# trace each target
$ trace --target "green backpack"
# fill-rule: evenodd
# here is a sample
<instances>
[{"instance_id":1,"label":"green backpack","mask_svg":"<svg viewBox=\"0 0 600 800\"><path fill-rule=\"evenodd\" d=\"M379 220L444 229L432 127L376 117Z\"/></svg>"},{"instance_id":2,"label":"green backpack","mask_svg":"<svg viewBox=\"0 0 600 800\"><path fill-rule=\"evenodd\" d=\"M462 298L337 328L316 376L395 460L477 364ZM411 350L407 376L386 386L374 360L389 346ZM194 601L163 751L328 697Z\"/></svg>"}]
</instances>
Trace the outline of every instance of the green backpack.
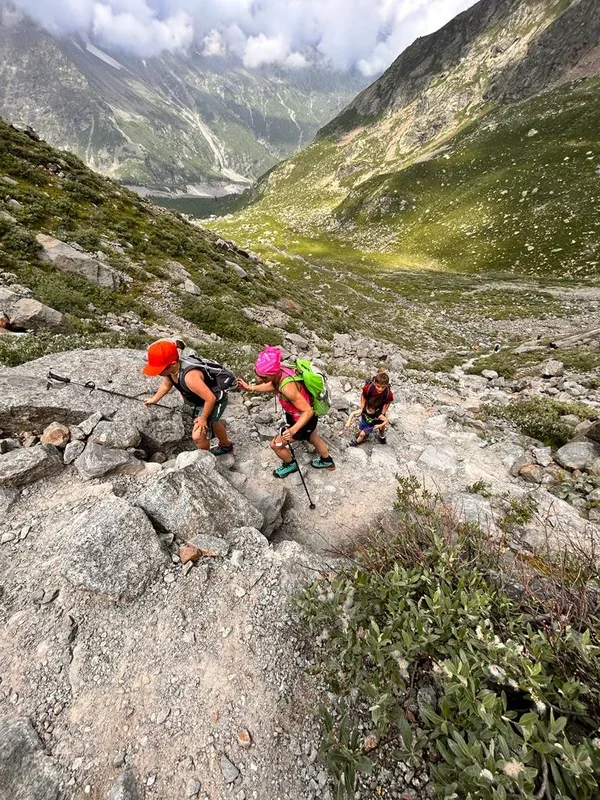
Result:
<instances>
[{"instance_id":1,"label":"green backpack","mask_svg":"<svg viewBox=\"0 0 600 800\"><path fill-rule=\"evenodd\" d=\"M284 378L280 385L280 390L287 384L293 381L298 382L302 381L312 399L312 406L314 414L319 417L327 415L331 407L331 398L326 377L309 359L299 359L292 363L286 363L282 365L294 370L297 375Z\"/></svg>"}]
</instances>

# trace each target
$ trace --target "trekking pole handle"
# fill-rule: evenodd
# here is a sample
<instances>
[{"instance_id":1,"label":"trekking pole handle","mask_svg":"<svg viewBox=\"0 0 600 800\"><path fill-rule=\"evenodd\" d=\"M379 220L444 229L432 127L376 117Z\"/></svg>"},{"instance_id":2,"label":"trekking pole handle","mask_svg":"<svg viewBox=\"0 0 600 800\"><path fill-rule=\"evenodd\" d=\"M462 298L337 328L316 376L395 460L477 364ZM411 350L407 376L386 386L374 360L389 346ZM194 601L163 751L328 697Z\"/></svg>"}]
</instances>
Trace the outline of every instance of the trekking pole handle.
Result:
<instances>
[{"instance_id":1,"label":"trekking pole handle","mask_svg":"<svg viewBox=\"0 0 600 800\"><path fill-rule=\"evenodd\" d=\"M71 382L71 378L61 376L56 374L50 370L49 370L47 374L47 379L56 381L68 384Z\"/></svg>"}]
</instances>

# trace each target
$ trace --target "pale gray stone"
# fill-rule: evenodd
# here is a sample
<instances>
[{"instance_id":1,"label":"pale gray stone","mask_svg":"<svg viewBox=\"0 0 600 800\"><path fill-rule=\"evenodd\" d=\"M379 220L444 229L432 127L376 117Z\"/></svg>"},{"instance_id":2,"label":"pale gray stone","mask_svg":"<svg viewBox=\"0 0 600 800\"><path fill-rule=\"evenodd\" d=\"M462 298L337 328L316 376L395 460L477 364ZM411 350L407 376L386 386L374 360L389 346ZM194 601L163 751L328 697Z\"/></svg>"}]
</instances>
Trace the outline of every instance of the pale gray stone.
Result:
<instances>
[{"instance_id":1,"label":"pale gray stone","mask_svg":"<svg viewBox=\"0 0 600 800\"><path fill-rule=\"evenodd\" d=\"M429 468L452 475L456 473L457 469L457 463L453 451L447 447L442 447L435 445L429 445L424 450L419 457L418 463Z\"/></svg>"},{"instance_id":2,"label":"pale gray stone","mask_svg":"<svg viewBox=\"0 0 600 800\"><path fill-rule=\"evenodd\" d=\"M85 419L77 426L82 433L84 437L88 436L92 433L103 418L102 412L94 412L93 414Z\"/></svg>"},{"instance_id":3,"label":"pale gray stone","mask_svg":"<svg viewBox=\"0 0 600 800\"><path fill-rule=\"evenodd\" d=\"M192 280L188 278L183 283L183 290L189 294L196 296L201 296L201 291L199 288Z\"/></svg>"},{"instance_id":4,"label":"pale gray stone","mask_svg":"<svg viewBox=\"0 0 600 800\"><path fill-rule=\"evenodd\" d=\"M121 418L116 418L112 421L103 420L98 423L92 433L88 441L100 444L107 447L119 449L136 448L141 442L141 435L133 419L129 415Z\"/></svg>"},{"instance_id":5,"label":"pale gray stone","mask_svg":"<svg viewBox=\"0 0 600 800\"><path fill-rule=\"evenodd\" d=\"M562 466L568 469L585 469L586 465L591 462L600 457L600 444L590 441L576 441L570 442L559 449L555 454L555 460Z\"/></svg>"},{"instance_id":6,"label":"pale gray stone","mask_svg":"<svg viewBox=\"0 0 600 800\"><path fill-rule=\"evenodd\" d=\"M0 456L0 486L11 487L20 487L51 476L61 471L63 467L63 458L55 446L39 444L29 448L21 448L13 450Z\"/></svg>"},{"instance_id":7,"label":"pale gray stone","mask_svg":"<svg viewBox=\"0 0 600 800\"><path fill-rule=\"evenodd\" d=\"M111 472L116 469L134 462L134 458L131 454L124 450L110 448L93 442L88 441L82 455L77 458L75 465L80 475L85 479L99 478Z\"/></svg>"},{"instance_id":8,"label":"pale gray stone","mask_svg":"<svg viewBox=\"0 0 600 800\"><path fill-rule=\"evenodd\" d=\"M247 278L247 272L240 266L236 263L231 261L226 261L226 263L235 273L238 277L243 278Z\"/></svg>"},{"instance_id":9,"label":"pale gray stone","mask_svg":"<svg viewBox=\"0 0 600 800\"><path fill-rule=\"evenodd\" d=\"M36 238L43 251L43 258L53 262L56 267L62 271L75 273L80 275L92 282L109 289L117 290L123 281L123 277L119 273L87 253L78 251L73 247L53 237L43 234L38 234Z\"/></svg>"},{"instance_id":10,"label":"pale gray stone","mask_svg":"<svg viewBox=\"0 0 600 800\"><path fill-rule=\"evenodd\" d=\"M564 364L557 360L550 360L544 364L541 370L541 374L543 378L558 377L564 375Z\"/></svg>"},{"instance_id":11,"label":"pale gray stone","mask_svg":"<svg viewBox=\"0 0 600 800\"><path fill-rule=\"evenodd\" d=\"M69 443L65 448L63 456L63 460L65 465L71 464L83 451L85 447L85 442L80 440L76 440Z\"/></svg>"},{"instance_id":12,"label":"pale gray stone","mask_svg":"<svg viewBox=\"0 0 600 800\"><path fill-rule=\"evenodd\" d=\"M12 315L12 322L28 329L36 330L46 328L55 332L67 332L71 327L66 318L63 314L51 308L32 298L23 298L17 302L13 308Z\"/></svg>"},{"instance_id":13,"label":"pale gray stone","mask_svg":"<svg viewBox=\"0 0 600 800\"><path fill-rule=\"evenodd\" d=\"M1 717L0 722L0 800L57 800L59 793L58 773L51 760L44 752L43 747L29 720L24 718L16 719Z\"/></svg>"},{"instance_id":14,"label":"pale gray stone","mask_svg":"<svg viewBox=\"0 0 600 800\"><path fill-rule=\"evenodd\" d=\"M224 779L226 784L232 783L239 777L240 773L238 769L225 754L221 754L220 767Z\"/></svg>"},{"instance_id":15,"label":"pale gray stone","mask_svg":"<svg viewBox=\"0 0 600 800\"><path fill-rule=\"evenodd\" d=\"M129 504L126 500L111 495L76 517L63 531L62 536L67 552L61 573L74 585L103 595L114 600L130 600L139 596L161 568L168 566L169 560L152 525L142 510Z\"/></svg>"},{"instance_id":16,"label":"pale gray stone","mask_svg":"<svg viewBox=\"0 0 600 800\"><path fill-rule=\"evenodd\" d=\"M140 796L138 790L136 779L132 771L127 768L113 783L108 793L108 800L139 800Z\"/></svg>"},{"instance_id":17,"label":"pale gray stone","mask_svg":"<svg viewBox=\"0 0 600 800\"><path fill-rule=\"evenodd\" d=\"M495 526L493 511L492 510L490 500L478 494L465 492L461 492L451 496L450 500L450 504L459 519L469 523L473 523L479 525L482 529L487 531Z\"/></svg>"},{"instance_id":18,"label":"pale gray stone","mask_svg":"<svg viewBox=\"0 0 600 800\"><path fill-rule=\"evenodd\" d=\"M18 489L5 487L0 486L0 514L6 514L18 499L20 494Z\"/></svg>"},{"instance_id":19,"label":"pale gray stone","mask_svg":"<svg viewBox=\"0 0 600 800\"><path fill-rule=\"evenodd\" d=\"M190 544L201 550L213 552L216 556L223 557L227 555L229 548L229 544L223 539L219 537L200 534L190 540Z\"/></svg>"},{"instance_id":20,"label":"pale gray stone","mask_svg":"<svg viewBox=\"0 0 600 800\"><path fill-rule=\"evenodd\" d=\"M235 527L249 526L261 528L264 522L262 514L215 470L206 466L207 459L200 459L182 468L164 472L149 481L136 502L161 529L188 540L199 533L227 538Z\"/></svg>"},{"instance_id":21,"label":"pale gray stone","mask_svg":"<svg viewBox=\"0 0 600 800\"><path fill-rule=\"evenodd\" d=\"M548 467L552 462L552 456L550 447L544 447L540 448L534 448L532 452L535 459L536 463L544 467Z\"/></svg>"}]
</instances>

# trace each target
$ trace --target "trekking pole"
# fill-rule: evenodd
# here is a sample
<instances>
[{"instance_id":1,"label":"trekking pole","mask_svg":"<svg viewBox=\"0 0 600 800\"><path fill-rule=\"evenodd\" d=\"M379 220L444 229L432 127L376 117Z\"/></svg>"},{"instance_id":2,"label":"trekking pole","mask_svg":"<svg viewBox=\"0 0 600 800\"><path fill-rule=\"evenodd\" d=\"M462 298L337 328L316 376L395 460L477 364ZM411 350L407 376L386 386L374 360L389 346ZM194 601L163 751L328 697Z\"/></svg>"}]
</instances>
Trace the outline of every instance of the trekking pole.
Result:
<instances>
[{"instance_id":1,"label":"trekking pole","mask_svg":"<svg viewBox=\"0 0 600 800\"><path fill-rule=\"evenodd\" d=\"M309 508L313 511L316 507L310 496L306 483L298 462L293 448L290 442L288 445L291 455L292 459L296 466L309 501Z\"/></svg>"},{"instance_id":2,"label":"trekking pole","mask_svg":"<svg viewBox=\"0 0 600 800\"><path fill-rule=\"evenodd\" d=\"M111 395L120 397L142 403L146 402L138 397L129 395L110 389L99 387L91 380L84 383L77 382L68 377L58 375L50 370L47 374L47 389L51 389L52 381L77 386L82 388L89 389L91 395L94 391L99 391ZM172 411L176 409L157 403L153 403L152 405Z\"/></svg>"}]
</instances>

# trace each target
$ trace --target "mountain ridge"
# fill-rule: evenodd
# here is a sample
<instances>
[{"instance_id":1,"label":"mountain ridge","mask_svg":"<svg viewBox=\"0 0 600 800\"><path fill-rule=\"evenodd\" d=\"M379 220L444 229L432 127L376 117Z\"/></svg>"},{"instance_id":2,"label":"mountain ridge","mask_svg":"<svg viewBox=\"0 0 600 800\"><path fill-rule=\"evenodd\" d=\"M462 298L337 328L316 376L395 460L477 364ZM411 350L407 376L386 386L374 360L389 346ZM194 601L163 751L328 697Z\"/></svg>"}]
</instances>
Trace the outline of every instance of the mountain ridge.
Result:
<instances>
[{"instance_id":1,"label":"mountain ridge","mask_svg":"<svg viewBox=\"0 0 600 800\"><path fill-rule=\"evenodd\" d=\"M195 193L217 194L240 189L282 158L289 156L312 137L322 123L343 105L367 81L356 74L329 73L324 69L310 68L302 72L272 69L248 70L232 60L202 57L193 49L187 54L169 54L146 60L109 53L80 38L56 38L0 2L0 114L11 121L30 125L55 146L73 151L91 167L128 184Z\"/></svg>"}]
</instances>

